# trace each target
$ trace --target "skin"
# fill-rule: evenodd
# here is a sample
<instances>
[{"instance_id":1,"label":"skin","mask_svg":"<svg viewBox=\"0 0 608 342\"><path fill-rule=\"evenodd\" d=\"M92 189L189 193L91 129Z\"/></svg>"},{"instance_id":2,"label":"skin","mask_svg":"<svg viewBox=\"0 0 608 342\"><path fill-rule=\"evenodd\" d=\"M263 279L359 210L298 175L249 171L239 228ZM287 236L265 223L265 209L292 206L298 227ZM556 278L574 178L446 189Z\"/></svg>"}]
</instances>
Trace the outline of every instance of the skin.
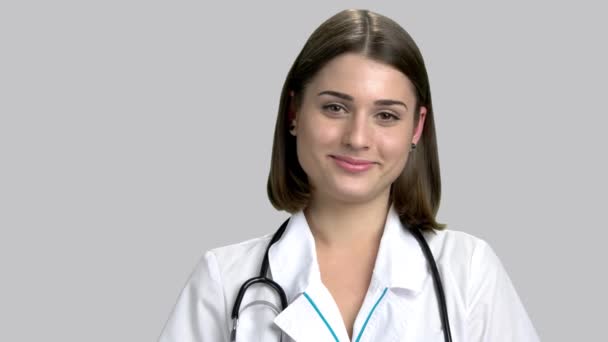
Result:
<instances>
[{"instance_id":1,"label":"skin","mask_svg":"<svg viewBox=\"0 0 608 342\"><path fill-rule=\"evenodd\" d=\"M325 65L313 78L304 90L302 102L295 114L293 134L297 137L297 152L299 161L309 180L312 190L310 203L304 212L314 237L322 280L334 298L341 312L348 334L352 337L353 325L369 285L389 205L390 186L400 174L405 166L412 143L418 143L421 136L427 109L420 106L420 119L415 127L414 122L416 99L413 86L409 79L397 69L358 54L349 53L338 56ZM333 158L337 155L373 162L371 169L360 173L349 172L340 167ZM380 99L390 99L404 104L377 104ZM319 94L327 91L340 93L336 94ZM345 99L340 94L348 95L351 99Z\"/></svg>"}]
</instances>

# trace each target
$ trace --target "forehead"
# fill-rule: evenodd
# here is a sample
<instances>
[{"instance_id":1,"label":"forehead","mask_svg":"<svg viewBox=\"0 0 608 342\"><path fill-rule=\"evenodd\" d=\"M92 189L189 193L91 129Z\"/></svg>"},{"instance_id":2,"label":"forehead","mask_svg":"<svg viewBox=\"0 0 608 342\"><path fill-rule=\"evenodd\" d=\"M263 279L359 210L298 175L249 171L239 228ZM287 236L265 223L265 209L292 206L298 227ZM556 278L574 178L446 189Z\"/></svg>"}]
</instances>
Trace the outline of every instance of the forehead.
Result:
<instances>
[{"instance_id":1,"label":"forehead","mask_svg":"<svg viewBox=\"0 0 608 342\"><path fill-rule=\"evenodd\" d=\"M330 90L342 92L353 96L356 101L372 101L381 98L401 99L410 102L415 100L414 88L407 76L397 69L390 65L373 60L360 54L348 53L336 57L328 62L313 78L307 87L315 96L319 91Z\"/></svg>"}]
</instances>

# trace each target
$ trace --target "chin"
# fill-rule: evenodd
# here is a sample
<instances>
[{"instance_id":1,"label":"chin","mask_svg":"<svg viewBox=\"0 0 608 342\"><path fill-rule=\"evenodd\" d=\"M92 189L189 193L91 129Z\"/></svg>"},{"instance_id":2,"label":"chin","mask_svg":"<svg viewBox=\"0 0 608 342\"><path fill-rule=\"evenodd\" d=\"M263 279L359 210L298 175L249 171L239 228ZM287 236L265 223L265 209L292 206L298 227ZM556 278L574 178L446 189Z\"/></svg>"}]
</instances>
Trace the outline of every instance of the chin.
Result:
<instances>
[{"instance_id":1,"label":"chin","mask_svg":"<svg viewBox=\"0 0 608 342\"><path fill-rule=\"evenodd\" d=\"M342 187L338 187L333 189L331 196L337 200L347 203L361 203L369 201L376 197L377 193L373 191L369 188L359 187L355 188L355 187L346 188Z\"/></svg>"}]
</instances>

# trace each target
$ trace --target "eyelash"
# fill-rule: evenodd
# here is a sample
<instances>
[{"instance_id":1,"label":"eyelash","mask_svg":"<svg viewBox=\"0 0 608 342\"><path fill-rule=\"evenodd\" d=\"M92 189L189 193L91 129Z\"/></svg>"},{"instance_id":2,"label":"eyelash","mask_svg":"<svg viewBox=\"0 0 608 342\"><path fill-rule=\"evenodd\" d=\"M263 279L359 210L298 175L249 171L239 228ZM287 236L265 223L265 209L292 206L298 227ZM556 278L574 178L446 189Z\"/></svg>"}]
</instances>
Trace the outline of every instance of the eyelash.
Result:
<instances>
[{"instance_id":1,"label":"eyelash","mask_svg":"<svg viewBox=\"0 0 608 342\"><path fill-rule=\"evenodd\" d=\"M390 119L382 119L382 121L395 121L400 120L400 117L392 113L388 112L381 112L377 114L379 115L388 114L389 117L390 115ZM323 106L324 111L325 110L329 110L332 107L337 107L342 109L344 110L346 109L342 106L337 104L330 104ZM330 111L332 110L329 111L333 114L336 114L336 111Z\"/></svg>"},{"instance_id":2,"label":"eyelash","mask_svg":"<svg viewBox=\"0 0 608 342\"><path fill-rule=\"evenodd\" d=\"M324 111L325 110L328 110L333 107L335 108L336 107L346 110L341 105L335 104L330 104L323 106ZM336 113L336 111L330 110L330 112L335 113Z\"/></svg>"}]
</instances>

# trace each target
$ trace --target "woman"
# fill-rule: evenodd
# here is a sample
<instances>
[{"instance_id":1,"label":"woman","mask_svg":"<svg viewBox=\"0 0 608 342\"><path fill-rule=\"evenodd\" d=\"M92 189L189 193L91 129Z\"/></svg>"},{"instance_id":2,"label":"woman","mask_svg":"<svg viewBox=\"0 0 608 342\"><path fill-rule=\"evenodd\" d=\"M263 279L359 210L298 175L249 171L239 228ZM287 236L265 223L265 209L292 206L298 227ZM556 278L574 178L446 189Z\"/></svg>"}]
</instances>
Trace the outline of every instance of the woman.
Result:
<instances>
[{"instance_id":1,"label":"woman","mask_svg":"<svg viewBox=\"0 0 608 342\"><path fill-rule=\"evenodd\" d=\"M449 230L435 220L440 198L440 177L431 96L424 62L414 41L399 25L384 16L365 10L345 10L328 19L312 34L291 68L283 87L276 125L268 189L269 199L277 209L293 213L280 235L268 250L268 268L261 271L283 289L287 308L281 309L281 295L271 287L257 283L249 287L239 302L237 296L243 282L257 276L273 234L207 252L187 283L162 333L160 341L294 341L442 341L451 339L455 341L538 341L538 337L502 265L487 243L468 234ZM416 231L421 231L435 259L443 285L437 286ZM448 322L442 322L440 294L445 294ZM233 322L233 309L240 320Z\"/></svg>"}]
</instances>

